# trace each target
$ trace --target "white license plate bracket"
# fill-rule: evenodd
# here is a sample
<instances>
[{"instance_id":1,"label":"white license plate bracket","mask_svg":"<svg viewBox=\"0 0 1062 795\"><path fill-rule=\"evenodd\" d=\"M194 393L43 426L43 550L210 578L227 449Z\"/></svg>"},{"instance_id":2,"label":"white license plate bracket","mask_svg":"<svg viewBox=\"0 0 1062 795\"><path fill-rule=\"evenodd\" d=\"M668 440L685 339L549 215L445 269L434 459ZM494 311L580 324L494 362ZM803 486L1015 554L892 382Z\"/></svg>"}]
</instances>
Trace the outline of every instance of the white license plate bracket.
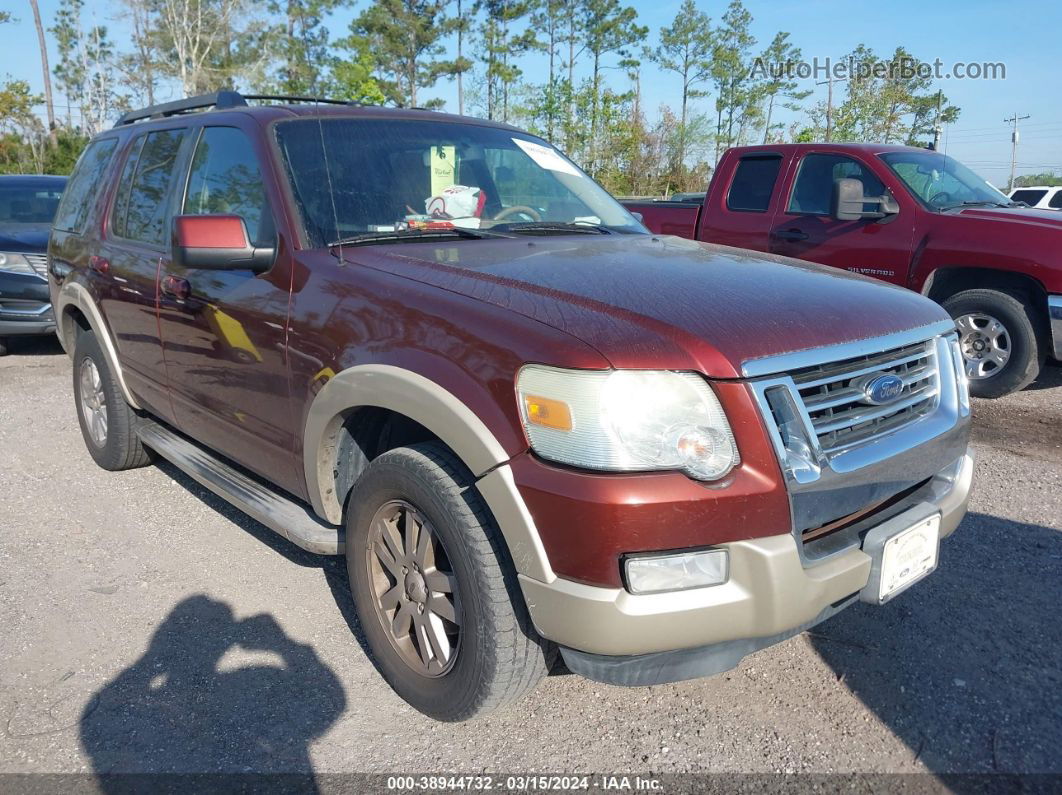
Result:
<instances>
[{"instance_id":1,"label":"white license plate bracket","mask_svg":"<svg viewBox=\"0 0 1062 795\"><path fill-rule=\"evenodd\" d=\"M861 601L879 605L884 604L934 571L938 563L941 514L935 506L922 503L872 529L864 538L863 551L871 557L872 565L869 580L860 593Z\"/></svg>"}]
</instances>

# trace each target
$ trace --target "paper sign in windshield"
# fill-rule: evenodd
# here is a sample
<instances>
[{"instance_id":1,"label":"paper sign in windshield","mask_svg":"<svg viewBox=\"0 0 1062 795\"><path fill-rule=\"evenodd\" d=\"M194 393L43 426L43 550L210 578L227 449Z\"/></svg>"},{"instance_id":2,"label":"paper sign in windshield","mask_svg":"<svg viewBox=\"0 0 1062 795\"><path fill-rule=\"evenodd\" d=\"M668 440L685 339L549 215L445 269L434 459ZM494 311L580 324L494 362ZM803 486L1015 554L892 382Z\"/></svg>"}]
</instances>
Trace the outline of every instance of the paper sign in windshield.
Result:
<instances>
[{"instance_id":1,"label":"paper sign in windshield","mask_svg":"<svg viewBox=\"0 0 1062 795\"><path fill-rule=\"evenodd\" d=\"M578 176L578 171L554 149L531 142L513 138L514 143L524 151L536 164L545 169Z\"/></svg>"}]
</instances>

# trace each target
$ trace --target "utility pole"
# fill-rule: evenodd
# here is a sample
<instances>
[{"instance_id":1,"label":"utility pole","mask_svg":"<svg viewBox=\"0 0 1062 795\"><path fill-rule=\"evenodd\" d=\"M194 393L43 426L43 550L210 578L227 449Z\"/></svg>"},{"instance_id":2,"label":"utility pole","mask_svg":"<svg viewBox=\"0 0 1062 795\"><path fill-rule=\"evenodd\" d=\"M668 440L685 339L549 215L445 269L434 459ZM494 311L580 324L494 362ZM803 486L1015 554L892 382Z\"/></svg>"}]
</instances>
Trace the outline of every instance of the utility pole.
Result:
<instances>
[{"instance_id":1,"label":"utility pole","mask_svg":"<svg viewBox=\"0 0 1062 795\"><path fill-rule=\"evenodd\" d=\"M1012 125L1012 153L1011 160L1010 179L1008 185L1008 193L1013 190L1014 186L1016 159L1016 152L1019 141L1018 121L1029 119L1030 115L1019 116L1016 111L1014 116L1003 121Z\"/></svg>"},{"instance_id":2,"label":"utility pole","mask_svg":"<svg viewBox=\"0 0 1062 795\"><path fill-rule=\"evenodd\" d=\"M826 130L825 141L830 143L832 132L832 118L833 92L832 88L834 80L832 72L827 80L817 82L816 85L828 85L828 94L826 114Z\"/></svg>"}]
</instances>

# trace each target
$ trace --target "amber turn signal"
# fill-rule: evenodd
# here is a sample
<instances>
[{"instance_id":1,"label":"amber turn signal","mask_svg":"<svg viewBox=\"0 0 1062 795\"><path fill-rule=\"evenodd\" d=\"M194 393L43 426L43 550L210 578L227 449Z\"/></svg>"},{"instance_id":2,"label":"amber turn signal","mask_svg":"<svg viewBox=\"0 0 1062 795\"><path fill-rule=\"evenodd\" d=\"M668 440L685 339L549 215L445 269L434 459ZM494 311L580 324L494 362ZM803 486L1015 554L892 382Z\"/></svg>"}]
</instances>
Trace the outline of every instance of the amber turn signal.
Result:
<instances>
[{"instance_id":1,"label":"amber turn signal","mask_svg":"<svg viewBox=\"0 0 1062 795\"><path fill-rule=\"evenodd\" d=\"M569 406L564 402L533 395L525 395L524 399L527 421L545 427L566 431L572 430L572 418Z\"/></svg>"}]
</instances>

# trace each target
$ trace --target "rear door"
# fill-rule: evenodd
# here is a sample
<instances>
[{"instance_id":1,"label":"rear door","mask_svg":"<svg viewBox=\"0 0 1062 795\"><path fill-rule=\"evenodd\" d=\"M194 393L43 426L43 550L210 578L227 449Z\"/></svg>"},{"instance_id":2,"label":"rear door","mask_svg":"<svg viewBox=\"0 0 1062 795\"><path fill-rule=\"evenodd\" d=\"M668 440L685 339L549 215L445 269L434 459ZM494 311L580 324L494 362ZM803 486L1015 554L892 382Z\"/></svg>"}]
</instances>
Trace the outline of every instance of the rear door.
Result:
<instances>
[{"instance_id":1,"label":"rear door","mask_svg":"<svg viewBox=\"0 0 1062 795\"><path fill-rule=\"evenodd\" d=\"M226 456L291 490L297 489L293 457L294 434L289 401L285 338L291 277L287 259L282 256L268 273L256 274L250 270L212 270L181 268L167 263L161 274L159 321L178 428ZM180 213L190 215L237 215L243 218L250 240L257 245L276 245L277 231L261 165L264 154L255 151L258 138L235 126L205 126L193 133L193 147L186 179L182 183Z\"/></svg>"},{"instance_id":2,"label":"rear door","mask_svg":"<svg viewBox=\"0 0 1062 795\"><path fill-rule=\"evenodd\" d=\"M782 154L758 150L743 155L725 159L709 190L703 210L698 240L760 251L768 251L768 236L771 226L771 220L778 207L781 180L786 159Z\"/></svg>"},{"instance_id":3,"label":"rear door","mask_svg":"<svg viewBox=\"0 0 1062 795\"><path fill-rule=\"evenodd\" d=\"M94 264L101 306L118 350L127 384L140 401L156 415L172 421L173 417L158 326L156 281L161 268L169 262L169 230L174 208L176 176L187 139L187 127L148 130L133 138L120 174L105 236Z\"/></svg>"},{"instance_id":4,"label":"rear door","mask_svg":"<svg viewBox=\"0 0 1062 795\"><path fill-rule=\"evenodd\" d=\"M833 187L836 179L853 178L862 181L864 196L879 196L886 192L885 185L868 163L845 154L833 152L808 152L796 164L792 188L774 219L770 235L769 252L811 261L871 276L905 286L912 255L915 213L909 208L884 220L870 219L839 221L830 216Z\"/></svg>"}]
</instances>

